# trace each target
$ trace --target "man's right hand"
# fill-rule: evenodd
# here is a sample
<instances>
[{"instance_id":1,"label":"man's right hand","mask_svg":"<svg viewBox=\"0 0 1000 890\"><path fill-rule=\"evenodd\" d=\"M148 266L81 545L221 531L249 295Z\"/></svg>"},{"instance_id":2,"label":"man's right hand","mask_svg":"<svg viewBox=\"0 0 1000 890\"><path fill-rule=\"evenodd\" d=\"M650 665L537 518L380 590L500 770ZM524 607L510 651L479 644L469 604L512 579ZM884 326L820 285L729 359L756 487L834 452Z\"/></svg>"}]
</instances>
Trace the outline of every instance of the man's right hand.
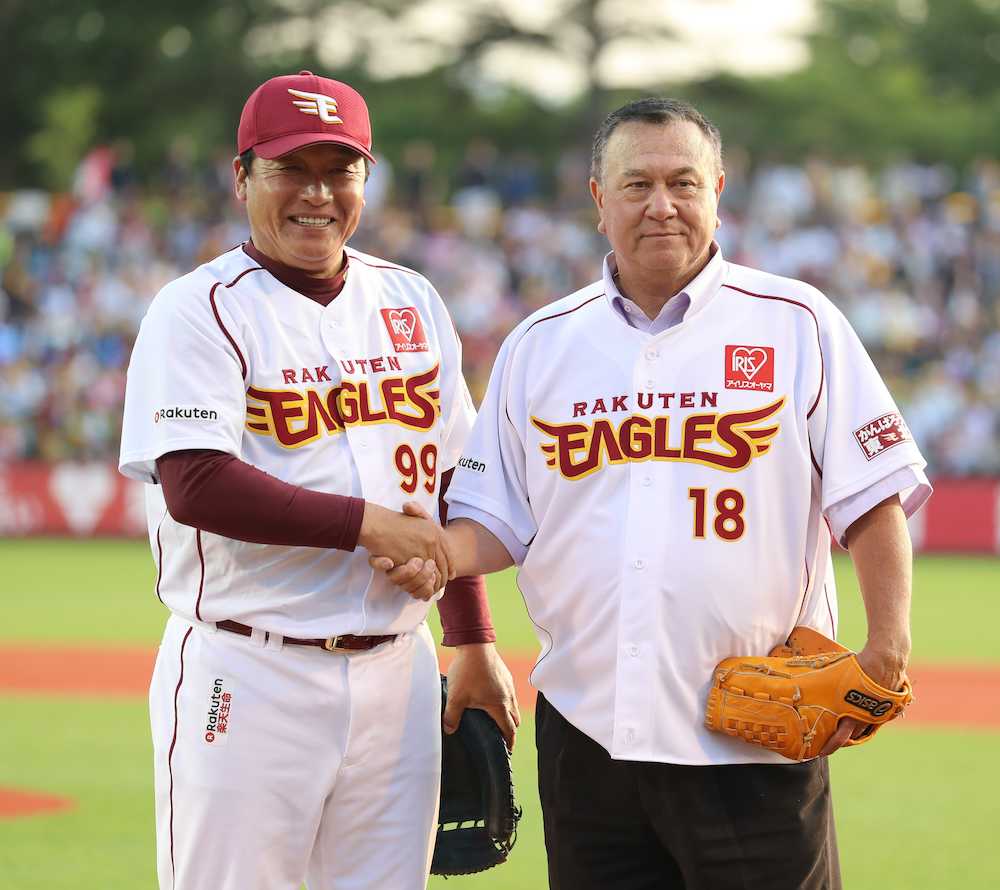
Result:
<instances>
[{"instance_id":1,"label":"man's right hand","mask_svg":"<svg viewBox=\"0 0 1000 890\"><path fill-rule=\"evenodd\" d=\"M400 565L394 565L387 557L371 556L368 561L372 568L385 573L389 581L416 599L428 600L441 588L442 584L433 561L414 558Z\"/></svg>"},{"instance_id":2,"label":"man's right hand","mask_svg":"<svg viewBox=\"0 0 1000 890\"><path fill-rule=\"evenodd\" d=\"M408 566L425 575L433 575L433 582L423 584L421 598L428 598L454 576L453 557L442 528L416 503L407 503L404 507L405 512L396 512L367 501L358 541L369 553L397 566Z\"/></svg>"},{"instance_id":3,"label":"man's right hand","mask_svg":"<svg viewBox=\"0 0 1000 890\"><path fill-rule=\"evenodd\" d=\"M500 571L515 564L505 544L484 526L470 519L460 518L449 523L443 534L445 546L450 556L451 577L490 573ZM421 558L414 558L402 562L370 550L369 563L373 568L386 574L389 581L415 598L428 600L440 586L435 576L434 564ZM408 502L403 509L408 516L430 517L416 502Z\"/></svg>"}]
</instances>

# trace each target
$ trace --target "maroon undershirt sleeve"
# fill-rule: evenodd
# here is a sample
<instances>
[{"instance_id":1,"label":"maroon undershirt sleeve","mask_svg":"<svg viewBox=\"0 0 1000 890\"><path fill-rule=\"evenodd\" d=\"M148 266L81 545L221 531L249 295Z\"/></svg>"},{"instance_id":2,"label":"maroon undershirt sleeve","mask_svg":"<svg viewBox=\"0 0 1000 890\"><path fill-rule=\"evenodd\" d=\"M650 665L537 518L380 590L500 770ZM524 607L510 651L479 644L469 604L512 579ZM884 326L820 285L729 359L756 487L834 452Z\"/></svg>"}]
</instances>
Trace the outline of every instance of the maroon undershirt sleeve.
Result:
<instances>
[{"instance_id":1,"label":"maroon undershirt sleeve","mask_svg":"<svg viewBox=\"0 0 1000 890\"><path fill-rule=\"evenodd\" d=\"M365 506L364 499L314 491L284 482L224 452L213 450L184 450L171 452L157 459L157 468L168 511L177 522L230 538L256 543L331 548L352 551L356 548ZM438 607L444 633L442 643L447 646L496 641L483 576L471 576L450 580ZM446 519L447 506L443 498L452 474L450 470L442 476L440 503L442 522Z\"/></svg>"},{"instance_id":2,"label":"maroon undershirt sleeve","mask_svg":"<svg viewBox=\"0 0 1000 890\"><path fill-rule=\"evenodd\" d=\"M314 491L287 483L224 452L212 450L184 450L167 453L156 461L165 500L171 516L180 523L234 539L257 543L330 548L352 551L356 548L365 506L364 499Z\"/></svg>"},{"instance_id":3,"label":"maroon undershirt sleeve","mask_svg":"<svg viewBox=\"0 0 1000 890\"><path fill-rule=\"evenodd\" d=\"M438 609L443 631L442 645L455 646L473 643L484 643L495 642L496 638L487 597L485 581L482 575L457 578L447 583L444 596L438 601ZM439 497L439 509L442 526L447 522L447 504L444 498L454 470L447 470L442 476Z\"/></svg>"}]
</instances>

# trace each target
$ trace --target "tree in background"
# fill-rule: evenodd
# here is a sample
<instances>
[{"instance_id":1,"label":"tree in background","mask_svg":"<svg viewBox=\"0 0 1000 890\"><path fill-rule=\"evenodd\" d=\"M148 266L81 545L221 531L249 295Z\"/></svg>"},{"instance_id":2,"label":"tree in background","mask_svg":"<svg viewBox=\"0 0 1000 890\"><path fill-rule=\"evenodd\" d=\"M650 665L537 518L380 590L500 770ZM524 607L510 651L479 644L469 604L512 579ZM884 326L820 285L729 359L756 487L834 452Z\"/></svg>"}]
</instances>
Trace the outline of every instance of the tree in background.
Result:
<instances>
[{"instance_id":1,"label":"tree in background","mask_svg":"<svg viewBox=\"0 0 1000 890\"><path fill-rule=\"evenodd\" d=\"M279 16L283 11L272 0L173 0L169 3L137 3L133 0L8 0L0 6L0 55L5 67L0 83L0 105L4 110L4 125L0 131L0 188L31 184L65 189L81 156L93 143L129 140L146 168L154 166L177 135L184 134L201 149L231 142L232 108L238 109L261 72L261 63L245 50L245 37L252 24Z\"/></svg>"},{"instance_id":2,"label":"tree in background","mask_svg":"<svg viewBox=\"0 0 1000 890\"><path fill-rule=\"evenodd\" d=\"M202 160L221 146L232 148L234 121L247 94L263 77L310 67L349 80L370 96L379 148L395 159L413 138L433 142L440 164L452 169L470 138L485 137L504 150L526 145L551 161L567 144L581 144L607 109L639 91L614 89L605 74L610 56L655 45L667 52L678 43L671 27L631 0L551 0L534 5L485 0L189 0L139 6L132 0L8 0L0 6L0 57L6 62L0 89L5 124L0 131L0 190L32 185L66 189L78 161L92 145L118 142L146 175L156 175L172 147L184 142ZM685 96L703 105L729 136L759 154L779 151L791 159L815 150L877 162L898 154L963 163L1000 145L1000 0L816 0L820 15L809 41L810 60L801 70L780 76L744 78L725 73L683 83L649 83L645 90ZM712 0L721 17L736 1Z\"/></svg>"},{"instance_id":3,"label":"tree in background","mask_svg":"<svg viewBox=\"0 0 1000 890\"><path fill-rule=\"evenodd\" d=\"M949 161L961 165L981 154L996 154L1000 139L1000 0L821 0L819 26L809 40L811 62L801 71L780 77L741 81L725 78L697 85L695 91L729 123L737 122L741 140L758 154L779 153L794 159L809 151L875 162L903 155L929 161Z\"/></svg>"}]
</instances>

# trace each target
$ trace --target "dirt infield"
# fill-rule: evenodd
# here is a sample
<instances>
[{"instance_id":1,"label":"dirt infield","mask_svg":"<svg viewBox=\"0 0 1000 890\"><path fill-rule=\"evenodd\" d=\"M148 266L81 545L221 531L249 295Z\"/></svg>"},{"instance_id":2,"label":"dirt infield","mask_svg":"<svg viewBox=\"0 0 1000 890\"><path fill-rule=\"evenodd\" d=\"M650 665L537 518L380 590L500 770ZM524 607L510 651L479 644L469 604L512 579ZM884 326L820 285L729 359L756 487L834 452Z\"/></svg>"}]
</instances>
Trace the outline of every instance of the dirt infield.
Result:
<instances>
[{"instance_id":1,"label":"dirt infield","mask_svg":"<svg viewBox=\"0 0 1000 890\"><path fill-rule=\"evenodd\" d=\"M155 650L140 648L26 645L22 644L0 644L0 694L95 696L106 698L141 698L146 696L155 657ZM909 671L917 696L902 726L912 728L931 726L1000 731L1000 668L945 665L918 665ZM71 809L75 804L71 799L21 790L0 788L0 820ZM506 660L514 675L521 708L533 711L536 693L527 680L534 661L534 656L507 654ZM441 655L442 667L446 668L451 655L446 649Z\"/></svg>"},{"instance_id":2,"label":"dirt infield","mask_svg":"<svg viewBox=\"0 0 1000 890\"><path fill-rule=\"evenodd\" d=\"M71 799L48 794L5 788L0 788L0 820L24 817L32 815L62 811L72 809L76 803Z\"/></svg>"},{"instance_id":3,"label":"dirt infield","mask_svg":"<svg viewBox=\"0 0 1000 890\"><path fill-rule=\"evenodd\" d=\"M18 645L0 645L0 694L16 694L118 697L144 697L147 693L156 650L144 648ZM947 726L959 728L1000 729L1000 666L918 665L909 670L917 698L905 717L905 726ZM528 680L534 657L509 653L506 660L514 675L521 706L530 711L534 708L535 693ZM442 652L442 666L448 665L449 654L446 650Z\"/></svg>"}]
</instances>

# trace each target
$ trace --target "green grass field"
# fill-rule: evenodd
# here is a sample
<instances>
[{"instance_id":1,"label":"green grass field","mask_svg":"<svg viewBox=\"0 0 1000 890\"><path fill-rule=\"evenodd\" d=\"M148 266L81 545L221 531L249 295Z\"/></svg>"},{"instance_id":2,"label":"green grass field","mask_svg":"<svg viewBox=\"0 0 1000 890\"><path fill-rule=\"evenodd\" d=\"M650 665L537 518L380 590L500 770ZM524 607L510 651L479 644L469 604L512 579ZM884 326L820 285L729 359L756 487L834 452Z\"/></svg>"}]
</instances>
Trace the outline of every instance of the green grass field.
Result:
<instances>
[{"instance_id":1,"label":"green grass field","mask_svg":"<svg viewBox=\"0 0 1000 890\"><path fill-rule=\"evenodd\" d=\"M72 812L0 822L0 888L6 890L153 890L155 886L150 742L144 701L0 695L0 785L74 796L79 806ZM904 728L888 730L874 745L837 755L832 761L842 862L847 890L929 890L1000 887L1000 855L991 843L998 782L993 764L1000 747L1000 734ZM0 541L0 642L156 644L166 615L152 592L152 564L146 544L114 541ZM1000 560L922 556L916 566L914 608L915 662L996 662L995 628L1000 624ZM515 777L526 814L509 864L477 877L430 881L432 890L534 890L546 887L530 715L525 717L514 759ZM495 622L505 649L533 652L538 647L510 572L490 580ZM863 611L847 560L839 560L842 641L859 646L864 637Z\"/></svg>"}]
</instances>

